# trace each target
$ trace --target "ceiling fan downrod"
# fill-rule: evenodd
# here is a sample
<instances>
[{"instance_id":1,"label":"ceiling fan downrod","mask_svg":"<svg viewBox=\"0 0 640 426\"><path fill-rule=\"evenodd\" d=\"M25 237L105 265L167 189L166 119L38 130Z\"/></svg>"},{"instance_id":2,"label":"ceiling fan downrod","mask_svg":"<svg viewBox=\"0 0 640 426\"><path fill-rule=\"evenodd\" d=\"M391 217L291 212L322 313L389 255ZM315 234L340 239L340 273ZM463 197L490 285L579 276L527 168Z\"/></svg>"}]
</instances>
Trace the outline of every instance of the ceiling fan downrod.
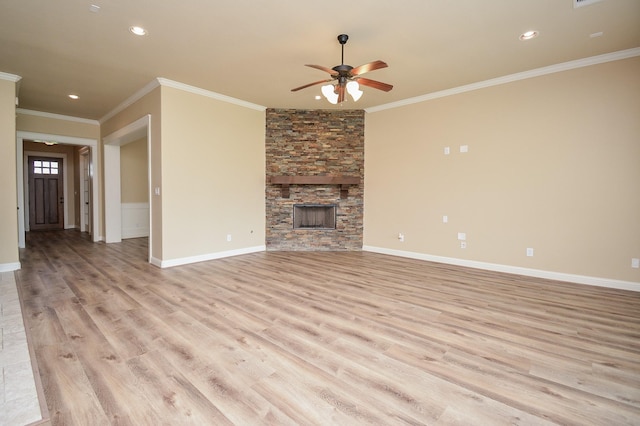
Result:
<instances>
[{"instance_id":1,"label":"ceiling fan downrod","mask_svg":"<svg viewBox=\"0 0 640 426\"><path fill-rule=\"evenodd\" d=\"M354 67L344 64L344 46L348 40L349 36L345 34L340 34L337 38L341 46L342 51L341 60L341 65L338 65L332 68L335 71L339 73L340 77L345 77L345 79L342 79L339 81L341 85L344 85L346 82L346 77L348 77L350 72Z\"/></svg>"},{"instance_id":2,"label":"ceiling fan downrod","mask_svg":"<svg viewBox=\"0 0 640 426\"><path fill-rule=\"evenodd\" d=\"M344 46L348 40L349 36L345 34L339 34L337 38L342 47L342 53L341 64L344 65Z\"/></svg>"}]
</instances>

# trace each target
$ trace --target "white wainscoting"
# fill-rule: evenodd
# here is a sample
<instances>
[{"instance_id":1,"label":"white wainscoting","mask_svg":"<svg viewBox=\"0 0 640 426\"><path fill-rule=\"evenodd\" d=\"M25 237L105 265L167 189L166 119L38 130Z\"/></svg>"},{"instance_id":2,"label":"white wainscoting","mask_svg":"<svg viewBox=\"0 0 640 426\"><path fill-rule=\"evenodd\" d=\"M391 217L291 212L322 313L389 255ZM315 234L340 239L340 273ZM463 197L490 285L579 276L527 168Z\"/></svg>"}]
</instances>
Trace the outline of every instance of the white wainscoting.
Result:
<instances>
[{"instance_id":1,"label":"white wainscoting","mask_svg":"<svg viewBox=\"0 0 640 426\"><path fill-rule=\"evenodd\" d=\"M121 222L122 228L121 237L122 239L143 237L149 237L149 203L122 203L121 206Z\"/></svg>"}]
</instances>

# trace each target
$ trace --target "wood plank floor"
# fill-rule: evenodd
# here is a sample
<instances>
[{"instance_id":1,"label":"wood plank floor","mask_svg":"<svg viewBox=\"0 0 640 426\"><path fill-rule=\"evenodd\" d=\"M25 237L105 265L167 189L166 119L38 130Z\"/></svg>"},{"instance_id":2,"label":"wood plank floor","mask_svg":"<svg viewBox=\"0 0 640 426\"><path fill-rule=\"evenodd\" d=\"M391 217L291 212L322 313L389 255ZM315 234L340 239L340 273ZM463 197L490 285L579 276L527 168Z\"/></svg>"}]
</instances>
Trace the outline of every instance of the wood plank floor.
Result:
<instances>
[{"instance_id":1,"label":"wood plank floor","mask_svg":"<svg viewBox=\"0 0 640 426\"><path fill-rule=\"evenodd\" d=\"M21 251L22 270L15 272L53 425L263 425L349 425L372 424L397 425L636 425L640 424L640 293L564 283L360 252L263 252L161 270L147 263L147 239L131 239L117 244L91 243L77 231L28 233L26 250Z\"/></svg>"}]
</instances>

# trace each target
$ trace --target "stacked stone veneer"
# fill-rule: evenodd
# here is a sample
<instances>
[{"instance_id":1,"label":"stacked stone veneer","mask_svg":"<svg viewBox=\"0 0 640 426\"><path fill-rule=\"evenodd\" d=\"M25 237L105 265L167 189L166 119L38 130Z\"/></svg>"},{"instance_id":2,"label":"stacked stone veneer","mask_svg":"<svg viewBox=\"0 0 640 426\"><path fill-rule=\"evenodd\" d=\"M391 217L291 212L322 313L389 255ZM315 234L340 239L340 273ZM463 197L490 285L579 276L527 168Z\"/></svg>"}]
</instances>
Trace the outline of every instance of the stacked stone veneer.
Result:
<instances>
[{"instance_id":1,"label":"stacked stone veneer","mask_svg":"<svg viewBox=\"0 0 640 426\"><path fill-rule=\"evenodd\" d=\"M361 180L360 185L350 185L347 199L340 199L340 188L336 185L290 185L290 198L282 198L280 185L266 184L266 250L292 250L296 251L331 250L361 250L363 229L364 127L364 110L312 110L268 109L266 113L266 177L279 175L298 176L358 176ZM323 204L337 204L336 230L293 229L293 205L306 203Z\"/></svg>"}]
</instances>

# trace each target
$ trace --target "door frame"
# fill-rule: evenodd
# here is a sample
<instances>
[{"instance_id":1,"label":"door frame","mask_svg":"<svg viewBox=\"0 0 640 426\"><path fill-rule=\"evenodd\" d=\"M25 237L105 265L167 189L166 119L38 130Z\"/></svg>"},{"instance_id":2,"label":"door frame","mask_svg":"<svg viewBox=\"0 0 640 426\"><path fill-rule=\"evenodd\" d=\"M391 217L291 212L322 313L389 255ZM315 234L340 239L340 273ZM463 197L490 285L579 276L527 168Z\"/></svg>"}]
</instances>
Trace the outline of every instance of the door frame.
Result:
<instances>
[{"instance_id":1,"label":"door frame","mask_svg":"<svg viewBox=\"0 0 640 426\"><path fill-rule=\"evenodd\" d=\"M79 193L80 215L80 228L81 232L87 232L87 227L89 233L93 233L90 224L90 219L85 221L84 209L84 205L90 203L91 197L90 191L85 186L85 164L88 172L90 171L90 152L89 148L85 146L79 150L79 174L80 178L79 183ZM85 199L85 190L89 193L89 197ZM91 207L89 204L89 217L91 217ZM89 175L89 182L91 179Z\"/></svg>"},{"instance_id":2,"label":"door frame","mask_svg":"<svg viewBox=\"0 0 640 426\"><path fill-rule=\"evenodd\" d=\"M63 162L62 173L63 171L63 197L64 201L63 214L63 228L66 229L72 228L74 225L68 223L69 213L68 193L67 184L68 183L67 179L67 153L27 151L24 154L24 197L24 211L25 231L30 231L29 213L30 209L29 188L28 184L29 180L28 159L30 156L37 157L61 158Z\"/></svg>"},{"instance_id":3,"label":"door frame","mask_svg":"<svg viewBox=\"0 0 640 426\"><path fill-rule=\"evenodd\" d=\"M17 131L16 144L16 168L18 208L17 214L18 218L18 248L25 248L25 218L24 173L23 152L24 140L30 140L39 139L64 144L86 146L90 146L91 156L91 163L90 168L92 196L92 219L92 239L95 243L103 238L98 235L98 211L99 190L98 179L100 166L98 160L98 139L93 139L83 138L33 132Z\"/></svg>"},{"instance_id":4,"label":"door frame","mask_svg":"<svg viewBox=\"0 0 640 426\"><path fill-rule=\"evenodd\" d=\"M120 147L145 137L147 142L147 162L149 205L149 246L148 261L152 262L153 234L153 209L151 169L151 115L147 114L139 119L108 135L102 139L104 152L104 183L105 211L105 243L121 242L122 238L121 178L120 171Z\"/></svg>"}]
</instances>

